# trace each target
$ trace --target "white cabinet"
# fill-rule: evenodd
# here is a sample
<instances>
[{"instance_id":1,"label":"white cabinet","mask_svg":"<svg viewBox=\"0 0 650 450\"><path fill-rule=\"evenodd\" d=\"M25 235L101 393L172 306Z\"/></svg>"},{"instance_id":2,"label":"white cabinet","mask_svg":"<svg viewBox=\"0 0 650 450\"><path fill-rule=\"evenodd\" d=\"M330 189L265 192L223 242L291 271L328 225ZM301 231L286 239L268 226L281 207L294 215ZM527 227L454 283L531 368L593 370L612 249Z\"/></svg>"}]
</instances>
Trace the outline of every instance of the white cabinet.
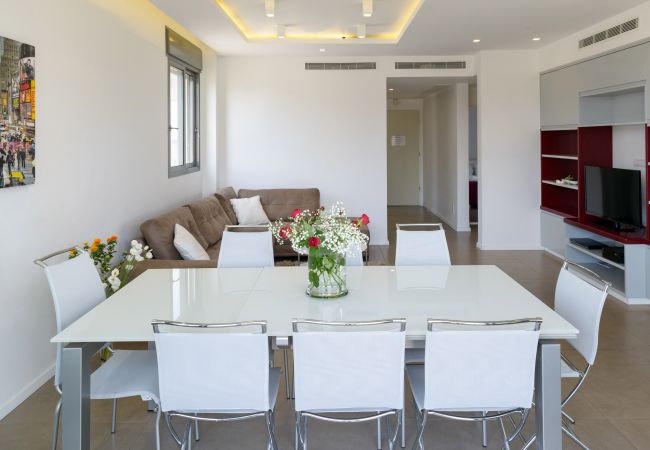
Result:
<instances>
[{"instance_id":1,"label":"white cabinet","mask_svg":"<svg viewBox=\"0 0 650 450\"><path fill-rule=\"evenodd\" d=\"M641 81L648 79L650 56L650 43L646 43L619 51L581 63L577 65L578 83L578 89L580 92L594 90Z\"/></svg>"},{"instance_id":2,"label":"white cabinet","mask_svg":"<svg viewBox=\"0 0 650 450\"><path fill-rule=\"evenodd\" d=\"M564 222L564 217L542 210L540 215L541 225L541 245L545 250L554 255L563 258L565 257L566 243L566 225Z\"/></svg>"},{"instance_id":3,"label":"white cabinet","mask_svg":"<svg viewBox=\"0 0 650 450\"><path fill-rule=\"evenodd\" d=\"M543 74L540 77L541 128L567 127L575 128L578 123L578 107L579 103L577 69L577 66L570 66L565 68Z\"/></svg>"}]
</instances>

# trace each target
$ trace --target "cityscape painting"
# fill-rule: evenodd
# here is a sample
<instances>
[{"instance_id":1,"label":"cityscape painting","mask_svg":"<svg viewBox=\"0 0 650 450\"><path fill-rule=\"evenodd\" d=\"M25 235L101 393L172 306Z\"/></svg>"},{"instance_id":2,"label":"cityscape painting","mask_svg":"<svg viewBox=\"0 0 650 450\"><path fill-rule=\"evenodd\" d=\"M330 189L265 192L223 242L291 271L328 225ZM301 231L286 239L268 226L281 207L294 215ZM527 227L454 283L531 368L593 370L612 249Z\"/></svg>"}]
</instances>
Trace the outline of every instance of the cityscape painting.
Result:
<instances>
[{"instance_id":1,"label":"cityscape painting","mask_svg":"<svg viewBox=\"0 0 650 450\"><path fill-rule=\"evenodd\" d=\"M35 47L31 45L0 36L0 188L5 188L33 184L36 176L36 150L35 127L36 112L35 99L36 94L35 69Z\"/></svg>"}]
</instances>

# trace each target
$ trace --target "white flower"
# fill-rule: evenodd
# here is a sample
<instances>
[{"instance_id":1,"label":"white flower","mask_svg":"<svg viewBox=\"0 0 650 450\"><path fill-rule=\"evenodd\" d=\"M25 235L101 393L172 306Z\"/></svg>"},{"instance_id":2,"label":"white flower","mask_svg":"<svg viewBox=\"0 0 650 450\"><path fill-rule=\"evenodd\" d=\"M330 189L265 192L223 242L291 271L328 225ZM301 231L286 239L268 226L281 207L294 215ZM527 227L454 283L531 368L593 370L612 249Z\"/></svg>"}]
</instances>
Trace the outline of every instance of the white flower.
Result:
<instances>
[{"instance_id":1,"label":"white flower","mask_svg":"<svg viewBox=\"0 0 650 450\"><path fill-rule=\"evenodd\" d=\"M151 251L149 251L145 254L145 258L148 259L152 259L153 256Z\"/></svg>"},{"instance_id":2,"label":"white flower","mask_svg":"<svg viewBox=\"0 0 650 450\"><path fill-rule=\"evenodd\" d=\"M137 245L138 243L138 241L137 240L133 240L132 239L131 244L132 247Z\"/></svg>"},{"instance_id":3,"label":"white flower","mask_svg":"<svg viewBox=\"0 0 650 450\"><path fill-rule=\"evenodd\" d=\"M138 262L140 262L144 260L144 258L138 254L138 255L135 256L135 260Z\"/></svg>"},{"instance_id":4,"label":"white flower","mask_svg":"<svg viewBox=\"0 0 650 450\"><path fill-rule=\"evenodd\" d=\"M129 261L133 261L134 258L133 255L129 254L128 256L127 254L126 260Z\"/></svg>"},{"instance_id":5,"label":"white flower","mask_svg":"<svg viewBox=\"0 0 650 450\"><path fill-rule=\"evenodd\" d=\"M125 268L127 271L131 271L132 270L134 266L131 264L127 264L125 267Z\"/></svg>"},{"instance_id":6,"label":"white flower","mask_svg":"<svg viewBox=\"0 0 650 450\"><path fill-rule=\"evenodd\" d=\"M145 245L144 248L144 250L149 250L149 246L147 245Z\"/></svg>"},{"instance_id":7,"label":"white flower","mask_svg":"<svg viewBox=\"0 0 650 450\"><path fill-rule=\"evenodd\" d=\"M116 268L112 270L111 275L113 277L118 277L119 275L119 269Z\"/></svg>"},{"instance_id":8,"label":"white flower","mask_svg":"<svg viewBox=\"0 0 650 450\"><path fill-rule=\"evenodd\" d=\"M135 248L131 248L129 252L130 254L134 256L138 254L139 253L137 249Z\"/></svg>"}]
</instances>

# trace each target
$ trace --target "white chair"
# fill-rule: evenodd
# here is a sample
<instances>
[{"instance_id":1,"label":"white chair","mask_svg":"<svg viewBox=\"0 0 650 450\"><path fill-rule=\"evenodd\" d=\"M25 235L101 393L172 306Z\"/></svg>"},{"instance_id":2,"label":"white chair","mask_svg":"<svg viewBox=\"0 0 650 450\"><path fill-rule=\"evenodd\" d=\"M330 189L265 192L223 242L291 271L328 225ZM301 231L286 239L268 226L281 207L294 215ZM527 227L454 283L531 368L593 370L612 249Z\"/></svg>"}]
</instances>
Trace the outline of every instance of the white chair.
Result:
<instances>
[{"instance_id":1,"label":"white chair","mask_svg":"<svg viewBox=\"0 0 650 450\"><path fill-rule=\"evenodd\" d=\"M276 450L277 446L274 435L274 409L279 387L280 369L270 368L269 345L265 321L257 321L217 324L204 324L154 320L152 324L157 353L161 408L164 413L173 436L184 450L190 448L192 437L192 423L196 420L215 423L236 421L260 417L265 418L269 449ZM171 424L170 417L177 417L188 419L184 434L181 438ZM257 327L262 332L238 332L236 328L245 328Z\"/></svg>"},{"instance_id":2,"label":"white chair","mask_svg":"<svg viewBox=\"0 0 650 450\"><path fill-rule=\"evenodd\" d=\"M579 330L578 338L568 341L586 361L585 369L580 370L563 354L561 364L561 378L573 378L577 380L576 384L562 401L562 409L572 399L578 390L582 386L594 363L597 353L599 329L602 312L611 284L589 269L567 260L563 265L557 281L555 293L555 311ZM577 436L571 425L576 422L563 410L563 432L577 444L585 450L590 450ZM535 435L525 444L524 449L529 448L535 440Z\"/></svg>"},{"instance_id":3,"label":"white chair","mask_svg":"<svg viewBox=\"0 0 650 450\"><path fill-rule=\"evenodd\" d=\"M349 248L349 252L350 253L346 254L345 261L346 266L354 267L359 266L363 266L364 264L362 250L361 248Z\"/></svg>"},{"instance_id":4,"label":"white chair","mask_svg":"<svg viewBox=\"0 0 650 450\"><path fill-rule=\"evenodd\" d=\"M451 265L450 257L444 229L441 224L397 224L395 266L402 266ZM433 230L420 228L439 228Z\"/></svg>"},{"instance_id":5,"label":"white chair","mask_svg":"<svg viewBox=\"0 0 650 450\"><path fill-rule=\"evenodd\" d=\"M81 249L75 249L79 254L74 258L55 264L47 264L47 260L68 253L71 249L66 249L46 256L33 262L44 269L52 296L55 312L57 334L106 299L105 291L98 273L89 255ZM151 351L133 351L120 350L112 352L112 356L91 375L90 399L113 399L113 405L111 433L116 431L117 398L141 396L144 401L152 400L158 404L158 382L157 378L155 352ZM54 381L56 392L62 394L61 377L61 365L63 345L57 343L56 362ZM52 450L56 450L62 402L60 398L55 408L51 444ZM156 429L156 448L160 448L158 429Z\"/></svg>"},{"instance_id":6,"label":"white chair","mask_svg":"<svg viewBox=\"0 0 650 450\"><path fill-rule=\"evenodd\" d=\"M266 227L266 231L231 231L231 230L245 227L235 227L229 226L223 233L217 266L221 268L239 268L262 267L274 267L273 244L273 238L270 230ZM258 226L244 228L260 228Z\"/></svg>"},{"instance_id":7,"label":"white chair","mask_svg":"<svg viewBox=\"0 0 650 450\"><path fill-rule=\"evenodd\" d=\"M491 322L473 322L429 319L425 346L425 365L408 365L406 369L416 409L417 434L412 450L424 448L422 436L429 415L464 421L476 421L499 420L505 448L510 449L510 443L523 427L532 403L534 384L535 366L541 318ZM520 420L512 434L508 435L503 424L503 418L519 414Z\"/></svg>"},{"instance_id":8,"label":"white chair","mask_svg":"<svg viewBox=\"0 0 650 450\"><path fill-rule=\"evenodd\" d=\"M394 319L363 322L328 322L300 319L294 319L293 327L296 427L296 448L306 450L308 438L308 418L337 423L354 423L386 419L389 448L393 450L403 416L404 392L404 372L405 319ZM394 416L396 421L395 433L391 433L390 416ZM339 413L360 413L360 416L341 418ZM315 327L321 331L299 331L301 326Z\"/></svg>"}]
</instances>

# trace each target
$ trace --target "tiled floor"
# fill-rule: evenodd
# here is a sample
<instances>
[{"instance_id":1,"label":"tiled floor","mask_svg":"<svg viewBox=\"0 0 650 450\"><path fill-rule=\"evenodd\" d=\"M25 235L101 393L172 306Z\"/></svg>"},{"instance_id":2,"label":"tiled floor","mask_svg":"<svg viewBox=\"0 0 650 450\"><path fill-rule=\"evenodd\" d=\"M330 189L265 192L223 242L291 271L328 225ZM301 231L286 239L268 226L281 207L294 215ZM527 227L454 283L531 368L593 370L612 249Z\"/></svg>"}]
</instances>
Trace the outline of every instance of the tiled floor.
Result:
<instances>
[{"instance_id":1,"label":"tiled floor","mask_svg":"<svg viewBox=\"0 0 650 450\"><path fill-rule=\"evenodd\" d=\"M606 304L601 327L599 352L596 364L588 380L567 409L576 419L576 431L593 450L650 449L650 307L628 307L611 297ZM548 304L552 304L555 280L560 268L560 262L547 254L537 251L479 251L476 247L476 232L458 233L448 230L447 235L453 264L495 264ZM153 449L153 414L147 413L143 403L136 398L119 401L118 428L116 435L110 435L110 401L94 401L92 408L92 449ZM0 423L0 450L48 449L51 427L51 416L57 397L51 383L47 383ZM265 449L265 430L261 420L223 425L203 425L201 439L193 448ZM371 424L333 426L321 423L311 423L309 449L375 449L375 431ZM479 425L436 420L429 422L425 437L425 447L448 450L481 448ZM292 404L286 401L282 392L277 406L276 433L280 448L293 448L293 421ZM394 243L394 223L434 222L438 219L420 207L390 207L389 212L389 235ZM395 249L391 247L371 247L370 264L392 264ZM491 425L489 449L501 449L501 443L495 427ZM409 403L407 428L409 449L414 428L412 410ZM163 449L177 448L163 426ZM578 449L573 443L565 439L565 449ZM529 436L533 421L531 417L525 431ZM512 449L520 448L517 440ZM567 354L575 355L567 346Z\"/></svg>"}]
</instances>

